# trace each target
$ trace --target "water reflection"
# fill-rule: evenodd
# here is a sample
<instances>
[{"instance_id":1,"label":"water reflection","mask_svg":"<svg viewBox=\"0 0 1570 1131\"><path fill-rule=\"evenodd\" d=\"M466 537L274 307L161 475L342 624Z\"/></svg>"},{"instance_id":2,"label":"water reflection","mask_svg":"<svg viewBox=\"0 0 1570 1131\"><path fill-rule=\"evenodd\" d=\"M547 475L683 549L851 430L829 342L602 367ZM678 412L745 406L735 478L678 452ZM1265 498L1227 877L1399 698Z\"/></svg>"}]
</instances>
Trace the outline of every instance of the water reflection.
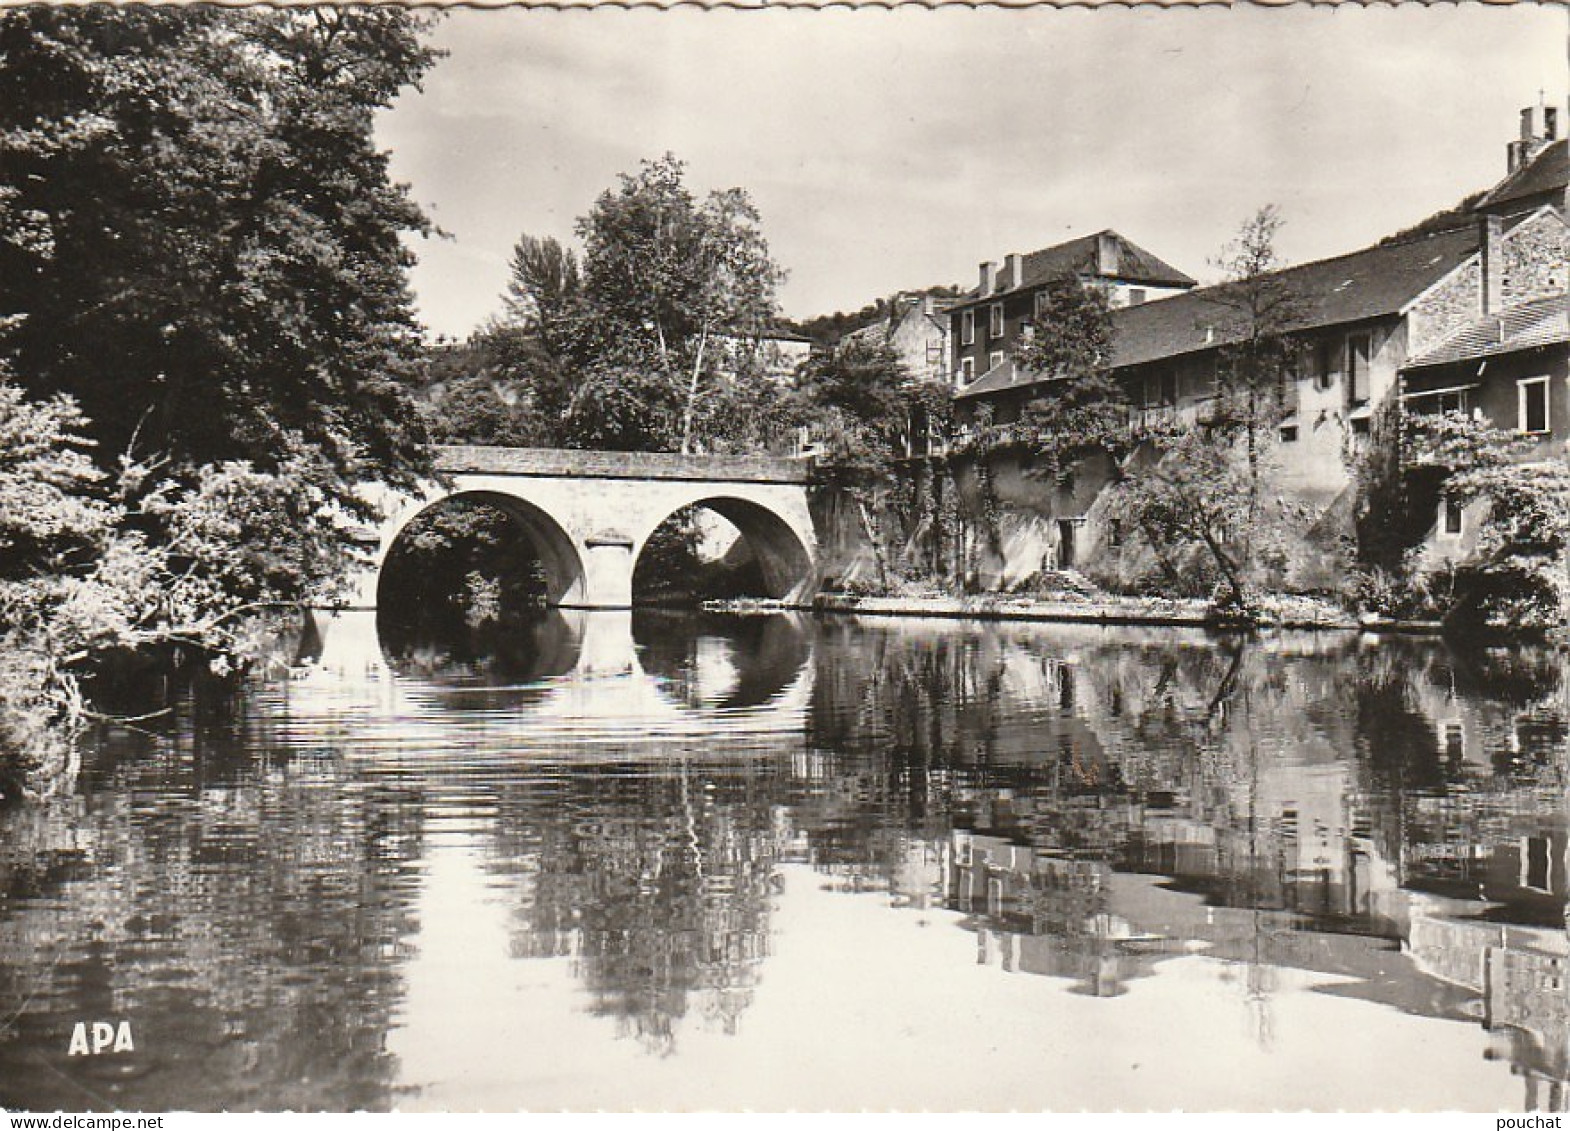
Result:
<instances>
[{"instance_id":1,"label":"water reflection","mask_svg":"<svg viewBox=\"0 0 1570 1131\"><path fill-rule=\"evenodd\" d=\"M0 1105L38 1108L731 1106L1564 1108L1569 1070L1565 658L1545 650L1454 651L1437 642L1286 634L1249 642L1180 631L914 622L559 614L504 642L380 641L362 618L325 622L297 678L255 689L231 722L105 734L79 797L0 819ZM92 1061L65 1055L71 1024L100 1017L132 1019L137 1053ZM954 1076L953 1049L986 1044L988 1073ZM1151 1043L1170 1032L1205 1032L1197 1047Z\"/></svg>"}]
</instances>

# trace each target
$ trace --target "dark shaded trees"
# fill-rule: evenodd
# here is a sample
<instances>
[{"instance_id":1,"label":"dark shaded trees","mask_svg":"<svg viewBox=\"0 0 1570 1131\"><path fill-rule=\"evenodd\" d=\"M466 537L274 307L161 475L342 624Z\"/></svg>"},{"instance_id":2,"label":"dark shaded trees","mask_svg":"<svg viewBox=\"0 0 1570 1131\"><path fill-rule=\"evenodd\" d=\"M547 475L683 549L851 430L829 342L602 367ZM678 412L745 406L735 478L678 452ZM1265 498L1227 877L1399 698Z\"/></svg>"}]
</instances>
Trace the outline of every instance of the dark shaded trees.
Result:
<instances>
[{"instance_id":1,"label":"dark shaded trees","mask_svg":"<svg viewBox=\"0 0 1570 1131\"><path fill-rule=\"evenodd\" d=\"M427 226L372 141L372 117L432 64L418 19L399 9L256 9L36 6L0 14L0 468L0 773L37 792L68 779L71 728L83 717L82 679L125 657L173 662L194 654L221 674L258 653L253 614L330 590L348 562L343 529L348 515L368 510L356 489L365 480L410 484L426 466L423 424L405 385L424 352L411 309L401 235Z\"/></svg>"},{"instance_id":2,"label":"dark shaded trees","mask_svg":"<svg viewBox=\"0 0 1570 1131\"><path fill-rule=\"evenodd\" d=\"M372 142L372 115L420 78L434 57L419 41L419 20L398 9L39 8L11 10L0 19L0 354L34 394L70 393L88 417L102 465L133 448L188 468L236 458L271 472L290 462L309 467L319 488L341 503L353 503L351 484L366 477L403 482L422 464L422 428L404 385L422 353L404 273L410 261L399 236L428 226Z\"/></svg>"}]
</instances>

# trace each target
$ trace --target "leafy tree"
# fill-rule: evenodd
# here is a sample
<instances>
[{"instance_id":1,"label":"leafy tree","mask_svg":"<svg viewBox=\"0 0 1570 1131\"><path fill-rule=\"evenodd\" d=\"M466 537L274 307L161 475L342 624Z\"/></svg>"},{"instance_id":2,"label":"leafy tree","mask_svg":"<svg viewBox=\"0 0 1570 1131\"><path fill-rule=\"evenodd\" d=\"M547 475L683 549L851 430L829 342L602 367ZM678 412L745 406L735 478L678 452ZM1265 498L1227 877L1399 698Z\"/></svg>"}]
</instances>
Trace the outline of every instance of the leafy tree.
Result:
<instances>
[{"instance_id":1,"label":"leafy tree","mask_svg":"<svg viewBox=\"0 0 1570 1131\"><path fill-rule=\"evenodd\" d=\"M515 247L506 303L513 322L534 334L561 366L577 373L577 383L564 407L564 442L572 445L684 451L724 441L735 421L713 411L713 401L724 401L725 381L761 382L762 374L734 371L743 352L721 348L721 340L757 338L776 315L775 291L784 274L770 257L755 205L740 188L714 192L700 202L686 189L684 163L669 155L622 176L618 188L604 192L575 227L584 249L582 259L553 240L524 236Z\"/></svg>"},{"instance_id":2,"label":"leafy tree","mask_svg":"<svg viewBox=\"0 0 1570 1131\"><path fill-rule=\"evenodd\" d=\"M1122 527L1140 532L1159 558L1170 567L1197 548L1214 567L1222 585L1217 604L1228 613L1246 617L1254 605L1253 588L1260 548L1279 542L1299 515L1295 506L1279 497L1254 505L1255 478L1226 435L1207 428L1187 428L1155 437L1144 468L1132 471L1112 488L1106 516Z\"/></svg>"},{"instance_id":3,"label":"leafy tree","mask_svg":"<svg viewBox=\"0 0 1570 1131\"><path fill-rule=\"evenodd\" d=\"M68 397L30 400L15 386L0 380L0 657L0 793L47 790L69 777L71 736L87 713L81 681L111 658L133 654L200 655L221 673L257 654L263 640L251 615L296 600L338 576L345 550L336 512L311 485L313 474L288 462L275 474L236 461L208 467L197 485L168 477L159 466L124 461L113 476L93 466L87 420Z\"/></svg>"},{"instance_id":4,"label":"leafy tree","mask_svg":"<svg viewBox=\"0 0 1570 1131\"><path fill-rule=\"evenodd\" d=\"M356 505L352 484L367 477L405 483L423 464L421 421L403 387L422 351L411 310L402 233L428 230L420 210L388 178L387 157L372 144L372 116L421 76L434 57L419 41L420 21L398 8L251 10L34 6L0 15L0 352L25 388L43 395L69 391L89 417L102 467L129 450L167 457L184 470L237 458L271 474L293 461L341 505ZM301 450L320 455L299 466Z\"/></svg>"},{"instance_id":5,"label":"leafy tree","mask_svg":"<svg viewBox=\"0 0 1570 1131\"><path fill-rule=\"evenodd\" d=\"M1039 471L1063 482L1077 462L1098 453L1125 456L1132 445L1126 393L1107 368L1113 354L1114 328L1106 292L1071 275L1049 281L1028 332L1013 353L1017 366L1049 378L1040 395L1028 405L1014 434L1036 454Z\"/></svg>"},{"instance_id":6,"label":"leafy tree","mask_svg":"<svg viewBox=\"0 0 1570 1131\"><path fill-rule=\"evenodd\" d=\"M872 549L880 587L887 588L890 580L890 553L884 519L895 478L894 460L905 453L902 442L914 399L909 375L898 353L889 344L850 337L833 350L813 354L803 368L797 387L802 398L802 418L823 449L824 486L841 490L853 501L864 536Z\"/></svg>"},{"instance_id":7,"label":"leafy tree","mask_svg":"<svg viewBox=\"0 0 1570 1131\"><path fill-rule=\"evenodd\" d=\"M477 331L462 343L440 343L432 349L420 373L419 395L432 442L533 446L561 446L563 416L571 390L561 368L535 335L517 324L493 323Z\"/></svg>"},{"instance_id":8,"label":"leafy tree","mask_svg":"<svg viewBox=\"0 0 1570 1131\"><path fill-rule=\"evenodd\" d=\"M1216 264L1226 273L1226 280L1212 291L1212 302L1222 307L1233 332L1218 352L1214 425L1242 439L1249 471L1248 508L1252 517L1260 505L1262 463L1266 450L1278 436L1279 423L1287 413L1296 378L1295 362L1299 347L1291 332L1302 316L1301 301L1280 274L1282 263L1274 244L1284 222L1274 205L1266 205L1245 221Z\"/></svg>"},{"instance_id":9,"label":"leafy tree","mask_svg":"<svg viewBox=\"0 0 1570 1131\"><path fill-rule=\"evenodd\" d=\"M1254 604L1252 591L1265 567L1281 568L1292 525L1307 517L1296 504L1268 491L1278 427L1288 404L1297 347L1289 333L1299 314L1297 301L1279 274L1281 265L1273 244L1282 222L1274 206L1264 207L1246 221L1219 261L1230 277L1213 291L1211 300L1220 310L1226 343L1216 353L1214 408L1206 421L1197 425L1147 430L1140 438L1149 446L1114 490L1108 515L1142 533L1159 559L1170 565L1193 548L1201 549L1221 579L1220 606L1233 613L1248 617Z\"/></svg>"},{"instance_id":10,"label":"leafy tree","mask_svg":"<svg viewBox=\"0 0 1570 1131\"><path fill-rule=\"evenodd\" d=\"M399 9L36 8L0 14L0 381L0 446L0 654L0 772L35 790L68 777L71 728L87 713L80 682L120 656L149 655L175 662L194 653L220 671L259 654L254 614L328 590L343 571L345 515L365 509L354 488L366 478L407 484L425 467L422 423L405 385L423 351L411 312L401 235L427 227L372 142L372 117L432 63L417 20Z\"/></svg>"}]
</instances>

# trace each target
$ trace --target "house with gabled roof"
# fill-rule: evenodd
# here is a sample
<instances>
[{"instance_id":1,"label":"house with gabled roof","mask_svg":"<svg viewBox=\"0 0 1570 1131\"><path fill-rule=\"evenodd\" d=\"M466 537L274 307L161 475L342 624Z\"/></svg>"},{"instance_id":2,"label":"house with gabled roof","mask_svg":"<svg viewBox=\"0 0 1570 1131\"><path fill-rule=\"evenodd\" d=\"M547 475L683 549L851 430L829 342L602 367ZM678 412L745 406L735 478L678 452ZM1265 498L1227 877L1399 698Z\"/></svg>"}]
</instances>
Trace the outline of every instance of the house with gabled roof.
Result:
<instances>
[{"instance_id":1,"label":"house with gabled roof","mask_svg":"<svg viewBox=\"0 0 1570 1131\"><path fill-rule=\"evenodd\" d=\"M954 300L929 293L899 293L890 303L887 315L844 336L840 342L860 342L888 346L896 351L913 381L945 380L949 370L949 309Z\"/></svg>"},{"instance_id":2,"label":"house with gabled roof","mask_svg":"<svg viewBox=\"0 0 1570 1131\"><path fill-rule=\"evenodd\" d=\"M1194 279L1114 231L1106 230L1028 253L1006 255L1001 268L993 261L980 263L978 286L952 304L949 311L952 363L956 392L981 379L1012 368L1011 354L1037 313L1048 283L1071 275L1104 290L1113 308L1125 308L1183 292L1197 285Z\"/></svg>"}]
</instances>

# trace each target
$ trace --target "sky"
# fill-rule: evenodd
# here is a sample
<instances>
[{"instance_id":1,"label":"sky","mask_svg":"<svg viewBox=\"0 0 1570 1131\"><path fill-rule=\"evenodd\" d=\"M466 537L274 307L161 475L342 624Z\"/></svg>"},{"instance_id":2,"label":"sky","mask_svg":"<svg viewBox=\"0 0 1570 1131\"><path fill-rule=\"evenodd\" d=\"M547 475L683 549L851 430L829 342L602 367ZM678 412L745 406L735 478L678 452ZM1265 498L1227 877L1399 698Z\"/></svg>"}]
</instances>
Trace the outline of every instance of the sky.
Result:
<instances>
[{"instance_id":1,"label":"sky","mask_svg":"<svg viewBox=\"0 0 1570 1131\"><path fill-rule=\"evenodd\" d=\"M448 54L377 122L393 171L446 235L413 241L417 310L431 334L462 337L500 311L510 250L523 233L576 243L573 221L642 160L671 152L687 163L687 185L696 193L741 186L757 204L773 257L789 274L780 294L782 313L795 319L856 308L905 288L975 283L979 264L1111 227L1188 274L1209 282L1222 247L1259 206L1276 204L1286 221L1277 249L1294 264L1358 249L1501 179L1522 106L1566 102L1570 7L1420 4L1389 7L795 10L450 10L431 37Z\"/></svg>"}]
</instances>

